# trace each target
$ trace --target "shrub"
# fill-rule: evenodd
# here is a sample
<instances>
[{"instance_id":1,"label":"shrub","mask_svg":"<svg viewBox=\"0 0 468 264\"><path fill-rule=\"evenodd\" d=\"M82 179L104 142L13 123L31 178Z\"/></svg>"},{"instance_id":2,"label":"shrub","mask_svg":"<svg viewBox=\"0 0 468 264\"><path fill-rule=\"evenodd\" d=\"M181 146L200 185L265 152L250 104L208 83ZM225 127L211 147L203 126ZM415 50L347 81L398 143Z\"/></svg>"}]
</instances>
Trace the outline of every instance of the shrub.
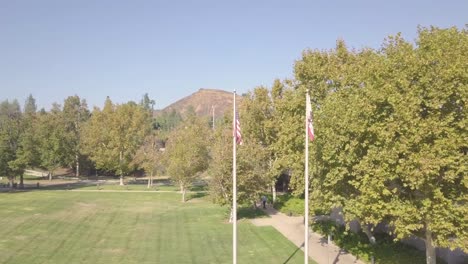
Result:
<instances>
[{"instance_id":1,"label":"shrub","mask_svg":"<svg viewBox=\"0 0 468 264\"><path fill-rule=\"evenodd\" d=\"M371 245L368 240L367 236L362 232L356 233L345 230L345 227L336 225L333 221L325 221L312 224L312 230L325 236L332 233L333 242L338 246L348 251L360 259L370 262L372 256L374 256L376 264L398 264L402 263L425 264L425 253L412 247L403 244L399 242L395 242L391 236L383 233L376 235L377 243L376 245ZM446 263L441 260L437 258L437 263Z\"/></svg>"},{"instance_id":2,"label":"shrub","mask_svg":"<svg viewBox=\"0 0 468 264\"><path fill-rule=\"evenodd\" d=\"M274 205L274 208L285 214L295 216L300 216L304 215L304 199L299 198L291 195L292 194L283 194L285 195L278 196L276 201Z\"/></svg>"}]
</instances>

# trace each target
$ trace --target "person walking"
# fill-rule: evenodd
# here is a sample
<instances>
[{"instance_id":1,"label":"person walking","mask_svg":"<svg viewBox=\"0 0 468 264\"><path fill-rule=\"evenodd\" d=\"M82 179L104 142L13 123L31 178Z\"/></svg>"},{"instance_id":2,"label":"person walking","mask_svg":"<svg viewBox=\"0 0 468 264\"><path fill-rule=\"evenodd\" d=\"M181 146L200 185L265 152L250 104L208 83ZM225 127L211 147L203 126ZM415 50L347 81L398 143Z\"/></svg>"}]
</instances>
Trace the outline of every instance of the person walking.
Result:
<instances>
[{"instance_id":1,"label":"person walking","mask_svg":"<svg viewBox=\"0 0 468 264\"><path fill-rule=\"evenodd\" d=\"M262 203L263 207L263 209L266 209L266 206L267 198L264 194L261 198Z\"/></svg>"}]
</instances>

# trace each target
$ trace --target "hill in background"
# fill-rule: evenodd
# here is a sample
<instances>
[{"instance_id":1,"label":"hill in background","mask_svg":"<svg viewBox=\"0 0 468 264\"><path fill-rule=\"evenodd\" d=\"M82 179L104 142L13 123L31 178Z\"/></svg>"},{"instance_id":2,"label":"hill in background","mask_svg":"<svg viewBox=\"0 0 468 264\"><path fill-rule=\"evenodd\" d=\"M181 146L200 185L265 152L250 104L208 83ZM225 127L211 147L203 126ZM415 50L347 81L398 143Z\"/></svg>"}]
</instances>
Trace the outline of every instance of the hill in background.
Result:
<instances>
[{"instance_id":1,"label":"hill in background","mask_svg":"<svg viewBox=\"0 0 468 264\"><path fill-rule=\"evenodd\" d=\"M218 118L224 115L228 111L232 111L233 103L233 94L230 92L214 89L207 89L201 88L196 92L188 96L181 99L161 110L157 110L155 113L156 116L160 115L163 112L169 113L174 110L181 115L184 116L191 107L198 116L212 116L212 109L214 106L215 112L215 116ZM238 95L236 100L240 102L242 97Z\"/></svg>"}]
</instances>

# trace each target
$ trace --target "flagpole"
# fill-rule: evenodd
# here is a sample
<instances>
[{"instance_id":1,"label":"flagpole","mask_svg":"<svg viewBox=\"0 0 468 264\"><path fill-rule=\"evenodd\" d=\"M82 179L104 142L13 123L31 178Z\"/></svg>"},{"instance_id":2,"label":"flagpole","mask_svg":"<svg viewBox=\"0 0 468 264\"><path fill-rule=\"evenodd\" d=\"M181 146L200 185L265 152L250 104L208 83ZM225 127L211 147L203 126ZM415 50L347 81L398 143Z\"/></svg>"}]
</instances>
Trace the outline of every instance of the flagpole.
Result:
<instances>
[{"instance_id":1,"label":"flagpole","mask_svg":"<svg viewBox=\"0 0 468 264\"><path fill-rule=\"evenodd\" d=\"M237 187L236 182L237 184L236 167L236 144L237 146L236 137L236 132L237 134L236 127L236 92L234 89L233 96L234 96L233 103L233 132L234 130L233 137L233 198L232 196L233 201L232 210L233 232L233 264L237 264Z\"/></svg>"},{"instance_id":2,"label":"flagpole","mask_svg":"<svg viewBox=\"0 0 468 264\"><path fill-rule=\"evenodd\" d=\"M307 88L306 95L306 109L305 132L305 200L304 223L304 264L308 264L308 245L309 239L308 234L309 212L309 183L308 170L309 150L308 127L308 122L307 117L308 119L307 107L309 100L309 91Z\"/></svg>"}]
</instances>

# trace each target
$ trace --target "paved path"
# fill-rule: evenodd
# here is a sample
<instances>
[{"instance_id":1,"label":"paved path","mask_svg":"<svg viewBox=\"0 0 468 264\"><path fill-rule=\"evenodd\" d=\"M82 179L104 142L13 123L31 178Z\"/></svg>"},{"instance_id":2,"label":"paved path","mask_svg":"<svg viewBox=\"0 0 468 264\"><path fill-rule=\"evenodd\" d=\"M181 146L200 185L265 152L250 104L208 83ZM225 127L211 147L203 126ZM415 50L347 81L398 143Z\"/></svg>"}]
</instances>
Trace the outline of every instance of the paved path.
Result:
<instances>
[{"instance_id":1,"label":"paved path","mask_svg":"<svg viewBox=\"0 0 468 264\"><path fill-rule=\"evenodd\" d=\"M309 247L308 251L309 257L316 261L319 264L364 264L364 262L358 260L352 255L341 249L332 243L327 246L327 239L316 233L309 231ZM304 230L303 217L290 217L271 208L267 208L266 211L270 217L268 218L257 218L251 220L254 225L262 226L269 225L274 227L303 251L304 243Z\"/></svg>"}]
</instances>

